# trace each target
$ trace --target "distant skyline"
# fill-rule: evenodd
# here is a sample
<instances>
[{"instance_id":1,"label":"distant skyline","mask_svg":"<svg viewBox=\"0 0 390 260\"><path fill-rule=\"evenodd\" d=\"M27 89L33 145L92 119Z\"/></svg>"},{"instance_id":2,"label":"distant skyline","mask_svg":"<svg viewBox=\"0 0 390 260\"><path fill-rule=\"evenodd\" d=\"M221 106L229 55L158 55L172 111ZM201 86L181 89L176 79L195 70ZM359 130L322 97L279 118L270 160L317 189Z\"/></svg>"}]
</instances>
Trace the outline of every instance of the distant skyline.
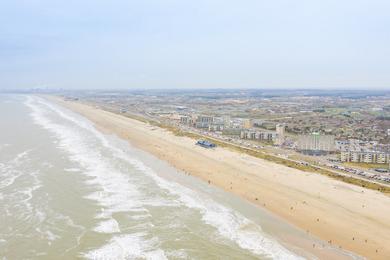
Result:
<instances>
[{"instance_id":1,"label":"distant skyline","mask_svg":"<svg viewBox=\"0 0 390 260\"><path fill-rule=\"evenodd\" d=\"M147 0L143 1L119 0L106 1L100 0L69 1L29 0L6 0L0 2L0 90L9 89L49 88L54 89L119 89L240 88L285 89L289 88L312 89L318 88L345 89L390 89L390 0L328 0L324 1L302 0L246 0L242 1L220 0Z\"/></svg>"}]
</instances>

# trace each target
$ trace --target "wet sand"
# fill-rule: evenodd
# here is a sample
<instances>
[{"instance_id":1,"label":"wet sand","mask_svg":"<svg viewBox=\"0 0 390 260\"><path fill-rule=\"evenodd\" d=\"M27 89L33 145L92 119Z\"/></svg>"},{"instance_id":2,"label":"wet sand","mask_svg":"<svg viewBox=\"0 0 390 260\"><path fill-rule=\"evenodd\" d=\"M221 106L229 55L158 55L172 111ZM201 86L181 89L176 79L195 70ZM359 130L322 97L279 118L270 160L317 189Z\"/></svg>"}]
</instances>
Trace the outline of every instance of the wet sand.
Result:
<instances>
[{"instance_id":1,"label":"wet sand","mask_svg":"<svg viewBox=\"0 0 390 260\"><path fill-rule=\"evenodd\" d=\"M341 182L318 174L305 172L223 148L205 149L195 145L195 140L187 137L178 137L163 129L148 125L142 122L76 102L63 101L55 98L55 101L84 116L96 124L97 128L107 133L113 133L128 141L133 145L158 157L180 170L237 195L272 212L296 226L336 247L348 250L371 259L387 259L390 254L390 198L381 193ZM306 249L323 259L334 259L334 256L328 255L318 244Z\"/></svg>"}]
</instances>

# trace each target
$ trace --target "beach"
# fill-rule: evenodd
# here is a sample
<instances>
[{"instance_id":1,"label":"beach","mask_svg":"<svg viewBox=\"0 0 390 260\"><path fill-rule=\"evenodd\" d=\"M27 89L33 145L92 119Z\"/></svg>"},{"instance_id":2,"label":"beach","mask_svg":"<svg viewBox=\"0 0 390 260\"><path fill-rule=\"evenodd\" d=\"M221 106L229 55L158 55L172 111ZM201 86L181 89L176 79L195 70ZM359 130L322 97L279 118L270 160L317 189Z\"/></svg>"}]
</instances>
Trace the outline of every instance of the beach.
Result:
<instances>
[{"instance_id":1,"label":"beach","mask_svg":"<svg viewBox=\"0 0 390 260\"><path fill-rule=\"evenodd\" d=\"M113 134L128 141L132 145L152 154L185 173L199 178L208 183L240 196L248 201L266 209L308 233L318 237L327 243L353 252L371 259L387 259L390 254L390 201L389 197L379 192L366 189L345 183L314 173L305 172L223 148L207 149L195 145L196 140L186 137L176 136L167 130L97 108L92 106L71 101L64 101L58 98L49 99L80 114L93 122L98 129L107 134Z\"/></svg>"},{"instance_id":2,"label":"beach","mask_svg":"<svg viewBox=\"0 0 390 260\"><path fill-rule=\"evenodd\" d=\"M320 241L260 207L191 175L185 174L168 163L147 152L130 145L127 141L116 136L99 131L90 120L66 108L35 96L11 95L0 98L0 124L2 131L0 138L0 253L1 259L91 259L95 260L144 259L307 259L351 259L351 253L328 245L312 249L311 244L322 245Z\"/></svg>"}]
</instances>

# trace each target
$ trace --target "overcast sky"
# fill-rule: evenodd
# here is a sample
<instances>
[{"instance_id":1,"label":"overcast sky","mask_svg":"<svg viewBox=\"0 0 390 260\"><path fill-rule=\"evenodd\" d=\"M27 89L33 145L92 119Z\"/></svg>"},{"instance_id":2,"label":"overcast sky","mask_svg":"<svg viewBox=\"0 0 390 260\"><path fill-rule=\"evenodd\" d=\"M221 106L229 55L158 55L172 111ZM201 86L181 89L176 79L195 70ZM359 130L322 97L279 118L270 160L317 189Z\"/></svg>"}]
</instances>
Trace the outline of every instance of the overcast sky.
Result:
<instances>
[{"instance_id":1,"label":"overcast sky","mask_svg":"<svg viewBox=\"0 0 390 260\"><path fill-rule=\"evenodd\" d=\"M158 0L23 0L0 0L0 88L4 89L37 87L66 88L255 88L390 88L390 0L384 0Z\"/></svg>"}]
</instances>

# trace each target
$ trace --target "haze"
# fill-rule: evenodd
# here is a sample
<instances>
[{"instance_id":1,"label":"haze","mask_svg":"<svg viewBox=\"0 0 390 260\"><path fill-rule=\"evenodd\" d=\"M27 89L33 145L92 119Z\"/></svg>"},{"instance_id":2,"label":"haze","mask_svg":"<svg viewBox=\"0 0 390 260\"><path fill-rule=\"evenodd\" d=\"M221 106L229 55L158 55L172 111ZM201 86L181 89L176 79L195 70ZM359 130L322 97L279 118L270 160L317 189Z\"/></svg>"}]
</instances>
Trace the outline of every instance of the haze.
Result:
<instances>
[{"instance_id":1,"label":"haze","mask_svg":"<svg viewBox=\"0 0 390 260\"><path fill-rule=\"evenodd\" d=\"M390 2L385 0L346 0L342 1L284 0L269 1L257 0L250 1L207 0L189 1L177 0L119 1L77 0L68 1L36 0L27 1L9 0L0 2L0 89L17 89L38 87L75 89L130 88L335 88L390 89Z\"/></svg>"}]
</instances>

